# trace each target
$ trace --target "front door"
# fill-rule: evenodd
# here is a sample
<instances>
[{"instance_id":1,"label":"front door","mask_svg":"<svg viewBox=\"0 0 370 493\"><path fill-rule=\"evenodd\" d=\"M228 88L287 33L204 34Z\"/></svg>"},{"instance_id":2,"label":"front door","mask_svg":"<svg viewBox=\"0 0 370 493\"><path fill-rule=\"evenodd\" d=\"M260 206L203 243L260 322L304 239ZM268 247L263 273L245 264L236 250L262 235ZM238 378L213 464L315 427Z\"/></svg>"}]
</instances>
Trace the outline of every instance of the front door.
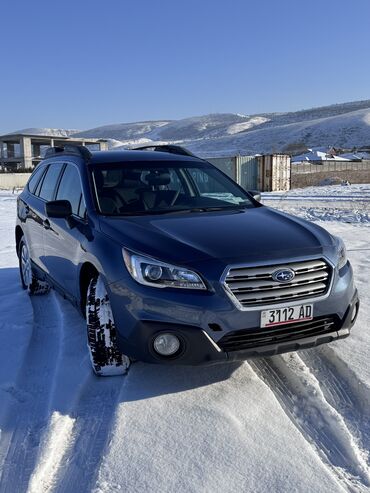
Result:
<instances>
[{"instance_id":1,"label":"front door","mask_svg":"<svg viewBox=\"0 0 370 493\"><path fill-rule=\"evenodd\" d=\"M85 203L83 198L79 172L77 168L74 164L67 164L65 168L55 195L55 200L67 200L71 203L73 216L68 220L59 218L49 218L49 228L44 230L44 253L46 270L53 279L65 292L73 297L78 297L78 269L82 252L82 245L86 240L85 207Z\"/></svg>"}]
</instances>

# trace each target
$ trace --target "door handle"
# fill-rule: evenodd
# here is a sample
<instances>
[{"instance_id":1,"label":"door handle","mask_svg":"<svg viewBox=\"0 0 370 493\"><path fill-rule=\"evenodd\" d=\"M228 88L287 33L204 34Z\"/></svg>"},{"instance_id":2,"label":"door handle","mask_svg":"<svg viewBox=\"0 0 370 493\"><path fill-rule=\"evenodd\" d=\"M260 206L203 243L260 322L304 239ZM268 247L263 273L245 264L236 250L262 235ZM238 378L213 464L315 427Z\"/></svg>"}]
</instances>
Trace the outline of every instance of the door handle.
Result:
<instances>
[{"instance_id":1,"label":"door handle","mask_svg":"<svg viewBox=\"0 0 370 493\"><path fill-rule=\"evenodd\" d=\"M50 229L50 223L48 219L46 219L43 221L43 225L45 229Z\"/></svg>"}]
</instances>

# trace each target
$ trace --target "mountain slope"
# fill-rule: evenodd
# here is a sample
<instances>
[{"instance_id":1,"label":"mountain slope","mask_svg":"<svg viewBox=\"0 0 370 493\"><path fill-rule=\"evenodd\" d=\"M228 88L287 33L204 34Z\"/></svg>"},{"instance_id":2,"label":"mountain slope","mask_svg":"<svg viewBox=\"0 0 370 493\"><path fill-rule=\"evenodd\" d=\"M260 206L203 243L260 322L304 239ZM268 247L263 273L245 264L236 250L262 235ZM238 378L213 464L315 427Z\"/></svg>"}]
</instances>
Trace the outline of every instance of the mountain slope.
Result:
<instances>
[{"instance_id":1,"label":"mountain slope","mask_svg":"<svg viewBox=\"0 0 370 493\"><path fill-rule=\"evenodd\" d=\"M226 113L199 116L177 120L158 120L107 125L83 131L56 129L27 129L22 132L38 134L55 135L108 139L110 148L127 147L151 143L173 143L182 144L201 156L224 155L231 155L239 152L245 154L280 152L289 152L293 149L300 151L307 147L333 146L346 148L370 146L370 100L366 100L284 113L268 113L249 115Z\"/></svg>"},{"instance_id":2,"label":"mountain slope","mask_svg":"<svg viewBox=\"0 0 370 493\"><path fill-rule=\"evenodd\" d=\"M78 137L92 137L116 139L125 142L136 141L140 139L146 139L150 141L187 141L213 138L217 138L241 132L262 124L268 121L267 117L258 115L252 116L246 116L238 114L227 113L225 114L214 114L192 117L179 120L167 121L155 121L128 123L116 124L96 128L74 134Z\"/></svg>"},{"instance_id":3,"label":"mountain slope","mask_svg":"<svg viewBox=\"0 0 370 493\"><path fill-rule=\"evenodd\" d=\"M98 138L109 139L113 139L122 141L137 140L141 138L148 138L148 136L158 128L169 125L172 121L167 120L163 121L149 121L129 123L124 123L108 125L103 126L80 132L75 133L74 137Z\"/></svg>"},{"instance_id":4,"label":"mountain slope","mask_svg":"<svg viewBox=\"0 0 370 493\"><path fill-rule=\"evenodd\" d=\"M238 114L214 114L171 121L154 121L122 124L100 127L76 134L75 136L109 138L121 141L123 146L135 144L155 142L160 143L180 143L201 155L219 155L240 152L248 154L286 151L292 146L310 147L327 146L349 147L370 145L370 100L334 105L287 113L267 113L247 116Z\"/></svg>"},{"instance_id":5,"label":"mountain slope","mask_svg":"<svg viewBox=\"0 0 370 493\"><path fill-rule=\"evenodd\" d=\"M210 141L188 142L187 147L194 152L203 155L214 153L218 154L223 153L227 154L238 152L246 154L280 152L284 152L290 146L299 144L303 147L310 147L329 146L349 148L370 145L370 108L339 115L268 127L254 129L244 133L212 140Z\"/></svg>"}]
</instances>

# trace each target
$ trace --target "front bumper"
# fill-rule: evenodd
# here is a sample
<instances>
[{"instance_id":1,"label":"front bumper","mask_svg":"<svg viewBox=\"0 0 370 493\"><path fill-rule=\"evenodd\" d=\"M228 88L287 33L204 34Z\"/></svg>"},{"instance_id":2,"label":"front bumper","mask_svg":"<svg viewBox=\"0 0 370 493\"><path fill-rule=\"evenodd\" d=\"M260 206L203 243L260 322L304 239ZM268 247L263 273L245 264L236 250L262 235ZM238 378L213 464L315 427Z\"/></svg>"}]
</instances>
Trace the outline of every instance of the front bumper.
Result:
<instances>
[{"instance_id":1,"label":"front bumper","mask_svg":"<svg viewBox=\"0 0 370 493\"><path fill-rule=\"evenodd\" d=\"M278 337L270 330L271 334L251 345L242 344L239 351L237 345L231 350L224 343L225 339L244 334L264 334L264 329L260 329L260 309L246 312L238 310L224 292L214 293L201 292L197 293L168 291L165 296L162 290L139 285L133 281L128 283L115 283L108 286L110 298L117 328L118 341L123 353L137 360L153 363L192 365L211 364L223 361L243 360L255 357L270 356L286 352L310 348L348 336L355 321L352 316L354 308L359 306L358 294L354 286L352 269L349 263L340 272L336 272L330 295L325 299L314 302L314 321L331 318L333 322L330 326L314 330L301 331L294 324L290 325L287 337ZM172 333L179 337L183 350L173 358L159 356L153 349L153 340L161 332ZM306 301L300 300L302 304Z\"/></svg>"}]
</instances>

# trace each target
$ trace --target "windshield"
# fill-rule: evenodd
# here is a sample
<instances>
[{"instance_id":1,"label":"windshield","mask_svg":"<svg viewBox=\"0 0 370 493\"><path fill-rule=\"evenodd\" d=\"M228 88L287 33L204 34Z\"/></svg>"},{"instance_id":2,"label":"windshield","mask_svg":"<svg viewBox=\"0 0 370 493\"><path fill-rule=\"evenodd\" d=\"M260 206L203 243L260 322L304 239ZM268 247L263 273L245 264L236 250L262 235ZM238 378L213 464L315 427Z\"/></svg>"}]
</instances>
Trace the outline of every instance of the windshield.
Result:
<instances>
[{"instance_id":1,"label":"windshield","mask_svg":"<svg viewBox=\"0 0 370 493\"><path fill-rule=\"evenodd\" d=\"M183 211L194 212L254 207L250 197L231 180L226 177L211 165L204 164L177 162L146 162L140 163L130 163L104 164L97 166L92 170L94 186L99 209L102 214L115 216L147 214L163 214Z\"/></svg>"}]
</instances>

